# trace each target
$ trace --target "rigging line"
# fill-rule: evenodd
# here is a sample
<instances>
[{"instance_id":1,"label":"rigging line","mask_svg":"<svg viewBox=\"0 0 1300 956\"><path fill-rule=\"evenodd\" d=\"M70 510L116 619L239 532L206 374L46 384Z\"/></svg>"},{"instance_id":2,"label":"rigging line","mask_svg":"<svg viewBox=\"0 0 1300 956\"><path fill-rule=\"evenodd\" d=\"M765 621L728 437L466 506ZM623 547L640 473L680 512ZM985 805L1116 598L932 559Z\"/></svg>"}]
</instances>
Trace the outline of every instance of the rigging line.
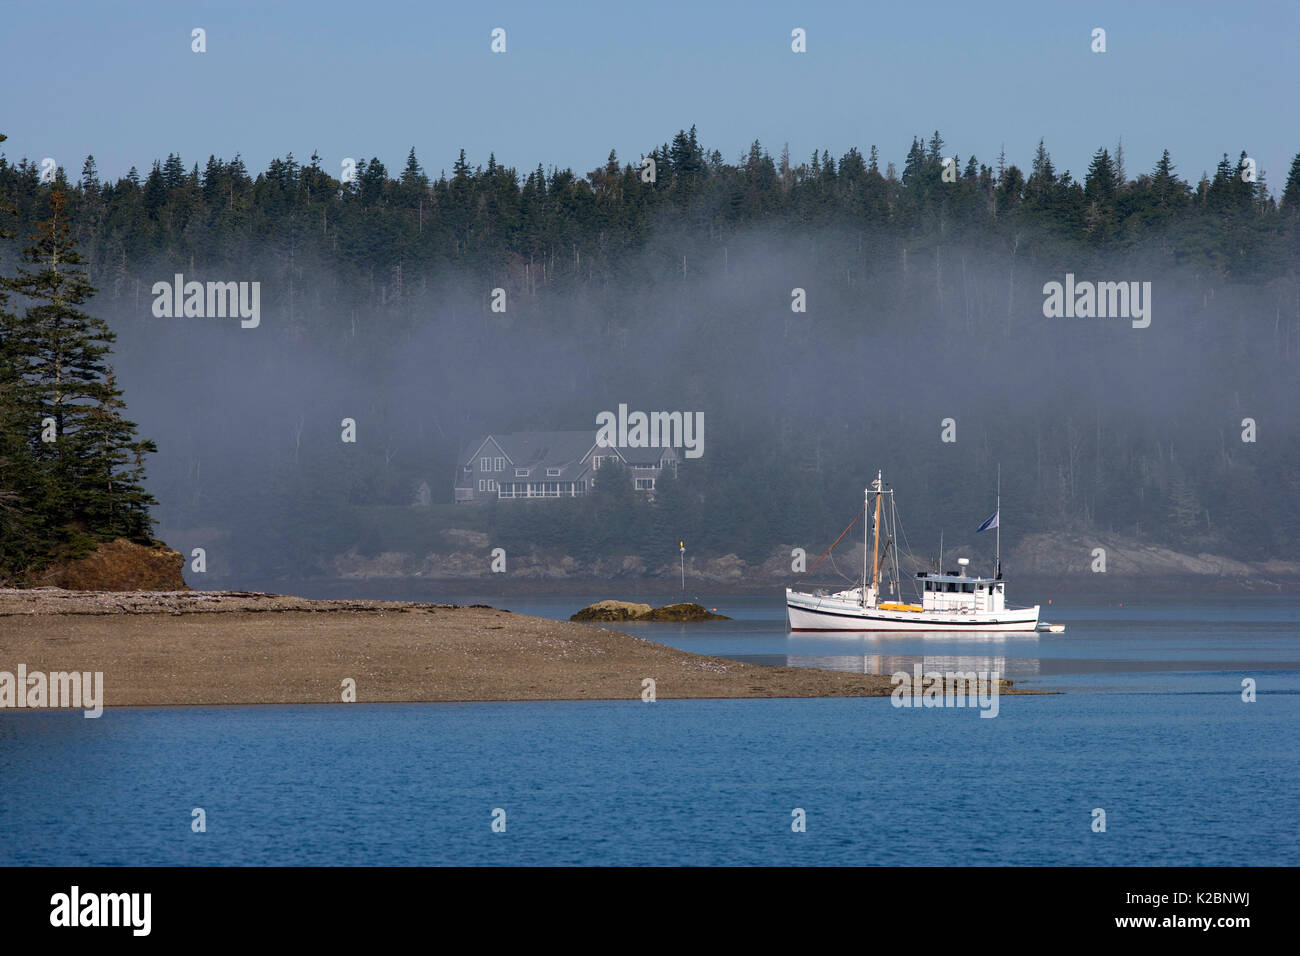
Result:
<instances>
[{"instance_id":1,"label":"rigging line","mask_svg":"<svg viewBox=\"0 0 1300 956\"><path fill-rule=\"evenodd\" d=\"M891 537L887 538L884 550L882 554L881 561L882 565L885 563L890 552L891 545L893 544L894 539ZM895 583L898 587L899 593L901 597L901 585L897 580L897 575L895 575Z\"/></svg>"},{"instance_id":2,"label":"rigging line","mask_svg":"<svg viewBox=\"0 0 1300 956\"><path fill-rule=\"evenodd\" d=\"M810 575L817 566L844 537L853 527L866 510L864 506L850 524L822 554L808 571Z\"/></svg>"},{"instance_id":3,"label":"rigging line","mask_svg":"<svg viewBox=\"0 0 1300 956\"><path fill-rule=\"evenodd\" d=\"M919 562L910 547L906 534L905 528L895 515L895 523L901 539L901 550L906 556L908 561L913 567L913 571ZM911 588L918 599L918 603L921 603L922 595L914 574L910 578ZM900 598L902 590L900 581Z\"/></svg>"},{"instance_id":4,"label":"rigging line","mask_svg":"<svg viewBox=\"0 0 1300 956\"><path fill-rule=\"evenodd\" d=\"M841 572L835 564L833 555L830 555L830 567L846 582L853 583L853 579Z\"/></svg>"}]
</instances>

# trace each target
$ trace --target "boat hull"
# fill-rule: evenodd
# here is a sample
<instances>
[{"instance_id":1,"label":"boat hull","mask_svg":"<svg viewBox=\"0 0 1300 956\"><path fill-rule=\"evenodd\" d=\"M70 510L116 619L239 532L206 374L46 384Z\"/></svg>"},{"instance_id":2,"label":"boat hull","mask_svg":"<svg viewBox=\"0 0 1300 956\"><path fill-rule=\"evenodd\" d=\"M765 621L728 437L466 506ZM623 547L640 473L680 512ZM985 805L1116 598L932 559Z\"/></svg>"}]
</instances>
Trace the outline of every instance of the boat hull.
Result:
<instances>
[{"instance_id":1,"label":"boat hull","mask_svg":"<svg viewBox=\"0 0 1300 956\"><path fill-rule=\"evenodd\" d=\"M1040 607L1010 608L997 612L888 611L877 608L865 608L853 601L802 593L787 589L787 615L791 631L923 631L1034 632L1037 627Z\"/></svg>"}]
</instances>

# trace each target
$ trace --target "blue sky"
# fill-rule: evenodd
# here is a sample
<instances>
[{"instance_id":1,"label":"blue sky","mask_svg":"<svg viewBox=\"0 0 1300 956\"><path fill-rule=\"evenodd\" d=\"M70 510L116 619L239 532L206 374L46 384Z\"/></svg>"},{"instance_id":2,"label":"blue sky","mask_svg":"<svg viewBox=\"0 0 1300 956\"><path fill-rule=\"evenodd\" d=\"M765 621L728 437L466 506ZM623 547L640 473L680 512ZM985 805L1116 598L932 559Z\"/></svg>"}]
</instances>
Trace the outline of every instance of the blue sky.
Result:
<instances>
[{"instance_id":1,"label":"blue sky","mask_svg":"<svg viewBox=\"0 0 1300 956\"><path fill-rule=\"evenodd\" d=\"M1225 153L1250 152L1277 193L1300 143L1297 102L1300 91L1300 2L1226 3L925 2L545 3L258 2L238 3L5 3L0 4L0 126L8 159L53 157L75 179L88 152L95 155L102 176L114 178L174 151L189 165L240 153L253 173L287 152L304 161L316 150L335 176L344 157L379 157L395 175L412 145L431 176L449 167L462 146L473 164L485 163L489 152L526 172L538 163L586 172L602 164L612 147L625 162L694 123L704 145L732 161L757 138L776 156L787 141L794 161L804 161L814 149L880 148L882 160L901 164L912 136L941 130L951 153L992 164L1004 144L1009 160L1026 169L1041 136L1058 167L1081 177L1094 150L1123 140L1128 175L1150 168L1168 147L1179 172L1193 182ZM790 32L797 26L807 31L807 53L791 53ZM507 53L489 52L492 28L506 29ZM207 30L207 53L190 52L193 27ZM1107 30L1107 53L1090 51L1092 28Z\"/></svg>"}]
</instances>

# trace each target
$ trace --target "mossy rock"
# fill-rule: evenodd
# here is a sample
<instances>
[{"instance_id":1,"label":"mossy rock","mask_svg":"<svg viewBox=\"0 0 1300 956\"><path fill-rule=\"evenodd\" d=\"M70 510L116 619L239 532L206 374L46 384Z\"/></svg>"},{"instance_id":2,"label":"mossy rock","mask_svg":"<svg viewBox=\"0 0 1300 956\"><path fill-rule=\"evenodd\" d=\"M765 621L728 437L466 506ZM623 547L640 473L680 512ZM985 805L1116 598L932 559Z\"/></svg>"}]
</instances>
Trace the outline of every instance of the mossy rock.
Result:
<instances>
[{"instance_id":1,"label":"mossy rock","mask_svg":"<svg viewBox=\"0 0 1300 956\"><path fill-rule=\"evenodd\" d=\"M652 612L651 605L645 604L608 600L592 604L571 616L570 621L614 621L645 620Z\"/></svg>"},{"instance_id":2,"label":"mossy rock","mask_svg":"<svg viewBox=\"0 0 1300 956\"><path fill-rule=\"evenodd\" d=\"M701 605L694 603L679 603L658 608L650 612L646 619L653 621L669 621L676 622L710 620L731 620L727 617L710 612Z\"/></svg>"},{"instance_id":3,"label":"mossy rock","mask_svg":"<svg viewBox=\"0 0 1300 956\"><path fill-rule=\"evenodd\" d=\"M712 613L696 603L680 603L653 609L647 604L608 600L595 603L571 616L571 621L652 621L681 622L703 620L729 620L730 618Z\"/></svg>"}]
</instances>

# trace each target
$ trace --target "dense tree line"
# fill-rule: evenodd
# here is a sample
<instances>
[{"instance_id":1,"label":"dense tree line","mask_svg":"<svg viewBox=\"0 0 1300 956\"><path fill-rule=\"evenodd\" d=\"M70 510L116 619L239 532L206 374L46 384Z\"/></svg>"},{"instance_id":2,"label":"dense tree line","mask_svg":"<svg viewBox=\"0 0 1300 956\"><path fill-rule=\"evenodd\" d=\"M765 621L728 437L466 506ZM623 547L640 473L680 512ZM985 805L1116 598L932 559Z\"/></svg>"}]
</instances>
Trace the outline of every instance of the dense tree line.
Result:
<instances>
[{"instance_id":1,"label":"dense tree line","mask_svg":"<svg viewBox=\"0 0 1300 956\"><path fill-rule=\"evenodd\" d=\"M40 217L50 187L69 191L77 238L87 252L92 278L115 295L158 261L213 265L244 258L244 244L269 239L281 259L272 270L290 278L319 262L338 272L356 304L372 306L397 302L441 268L534 288L556 282L626 282L658 275L652 263L625 253L643 248L657 223L669 220L686 226L697 243L719 243L749 223L774 223L799 228L834 226L907 238L917 246L989 233L1056 236L1097 248L1131 248L1158 234L1167 238L1171 259L1238 280L1278 274L1294 256L1294 215L1300 207L1300 154L1292 165L1279 201L1271 195L1262 172L1249 176L1245 151L1233 162L1227 155L1194 185L1179 176L1167 150L1149 171L1128 179L1120 150L1098 149L1082 178L1057 170L1041 141L1027 173L999 156L995 166L949 154L938 131L926 143L914 138L899 175L891 162L883 171L874 145L865 157L854 148L837 158L822 150L796 166L785 151L777 162L757 141L735 164L703 149L693 128L649 152L654 181L642 162L621 164L612 150L606 163L582 176L569 169L519 171L488 158L486 166L471 167L462 150L448 174L430 179L412 149L400 174L392 178L380 158L359 160L346 183L328 173L317 154L304 166L288 155L252 177L241 159L208 158L201 171L172 153L142 177L134 168L117 182L101 182L93 156L86 159L74 189L63 169L45 186L35 162L0 163L0 187L17 205L20 224Z\"/></svg>"},{"instance_id":2,"label":"dense tree line","mask_svg":"<svg viewBox=\"0 0 1300 956\"><path fill-rule=\"evenodd\" d=\"M814 544L838 533L882 457L922 505L912 527L929 542L943 512L967 512L972 485L984 495L999 463L1024 528L1118 530L1170 544L1256 557L1287 552L1300 530L1300 467L1294 423L1273 417L1259 446L1243 447L1232 430L1265 402L1293 402L1300 354L1300 154L1276 196L1244 152L1189 180L1166 151L1145 171L1129 174L1122 149L1099 148L1082 174L1058 170L1042 141L1027 166L954 155L938 133L913 140L899 169L870 149L775 158L757 142L733 162L704 147L692 127L628 163L613 154L590 172L471 163L461 151L449 171L431 177L412 150L396 176L376 157L337 177L321 157L276 159L254 176L238 157L189 164L174 154L106 183L88 157L76 182L61 169L45 184L34 162L0 160L0 186L20 234L31 234L58 192L102 309L127 328L147 322L152 283L173 276L262 280L268 380L304 355L364 356L372 390L340 383L367 412L372 454L344 462L330 422L312 422L312 399L267 409L229 458L263 464L257 480L206 450L231 423L202 408L150 482L171 525L221 525L243 541L245 567L300 572L327 551L386 548L357 509L407 503L421 478L446 497L461 448L488 431L585 426L592 404L633 391L655 407L705 408L714 424L708 453L650 504L638 498L462 512L453 520L575 553L610 553L690 536L708 551L764 558L777 543ZM1102 278L1164 277L1160 339L1089 342L1042 325L1042 279L1100 269ZM1185 394L1188 362L1204 360L1197 404L1135 414L1163 392ZM424 348L420 370L436 383L418 405L391 356ZM962 440L951 450L929 439L953 406L964 408ZM1059 374L1052 363L1096 359L1097 376ZM790 286L805 286L817 307L790 312ZM495 362L511 366L492 381L491 397L471 397ZM507 290L510 314L492 313L491 289ZM1001 384L1013 377L1042 402L1034 406ZM829 388L825 401L809 401L810 384ZM924 431L926 441L877 438ZM565 366L563 387L544 373Z\"/></svg>"}]
</instances>

